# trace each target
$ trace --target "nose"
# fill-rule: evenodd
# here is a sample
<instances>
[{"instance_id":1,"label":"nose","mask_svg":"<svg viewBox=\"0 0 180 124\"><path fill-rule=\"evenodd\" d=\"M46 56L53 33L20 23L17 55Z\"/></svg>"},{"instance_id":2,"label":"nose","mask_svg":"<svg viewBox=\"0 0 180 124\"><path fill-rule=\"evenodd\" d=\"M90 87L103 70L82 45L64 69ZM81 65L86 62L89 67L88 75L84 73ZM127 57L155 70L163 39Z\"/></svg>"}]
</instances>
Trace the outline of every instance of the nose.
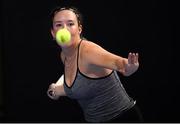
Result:
<instances>
[{"instance_id":1,"label":"nose","mask_svg":"<svg viewBox=\"0 0 180 124\"><path fill-rule=\"evenodd\" d=\"M64 23L63 28L66 28L67 30L67 25L65 24Z\"/></svg>"}]
</instances>

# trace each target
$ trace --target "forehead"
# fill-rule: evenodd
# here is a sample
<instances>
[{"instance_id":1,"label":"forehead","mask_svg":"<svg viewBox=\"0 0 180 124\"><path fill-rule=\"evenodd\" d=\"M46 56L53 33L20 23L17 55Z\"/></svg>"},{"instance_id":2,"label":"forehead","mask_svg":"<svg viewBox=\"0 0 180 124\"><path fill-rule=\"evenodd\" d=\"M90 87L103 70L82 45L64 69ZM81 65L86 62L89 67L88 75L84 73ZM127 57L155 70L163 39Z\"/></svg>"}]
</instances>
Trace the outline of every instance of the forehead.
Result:
<instances>
[{"instance_id":1,"label":"forehead","mask_svg":"<svg viewBox=\"0 0 180 124\"><path fill-rule=\"evenodd\" d=\"M57 21L62 21L71 20L76 21L77 19L77 18L74 12L73 12L69 10L64 10L57 12L54 17L54 21L56 22Z\"/></svg>"}]
</instances>

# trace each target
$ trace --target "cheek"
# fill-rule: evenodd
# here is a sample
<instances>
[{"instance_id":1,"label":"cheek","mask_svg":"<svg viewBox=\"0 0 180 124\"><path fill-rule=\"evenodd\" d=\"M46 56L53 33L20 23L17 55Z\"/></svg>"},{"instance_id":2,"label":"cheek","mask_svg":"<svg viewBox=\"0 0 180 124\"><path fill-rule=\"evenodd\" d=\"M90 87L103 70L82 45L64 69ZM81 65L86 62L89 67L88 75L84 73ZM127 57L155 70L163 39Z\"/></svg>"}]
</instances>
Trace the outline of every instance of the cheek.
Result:
<instances>
[{"instance_id":1,"label":"cheek","mask_svg":"<svg viewBox=\"0 0 180 124\"><path fill-rule=\"evenodd\" d=\"M52 35L55 39L56 32L59 30L53 30L52 34L53 33Z\"/></svg>"},{"instance_id":2,"label":"cheek","mask_svg":"<svg viewBox=\"0 0 180 124\"><path fill-rule=\"evenodd\" d=\"M53 28L53 34L54 38L57 32L60 28Z\"/></svg>"},{"instance_id":3,"label":"cheek","mask_svg":"<svg viewBox=\"0 0 180 124\"><path fill-rule=\"evenodd\" d=\"M71 35L79 35L79 28L75 27L70 29Z\"/></svg>"}]
</instances>

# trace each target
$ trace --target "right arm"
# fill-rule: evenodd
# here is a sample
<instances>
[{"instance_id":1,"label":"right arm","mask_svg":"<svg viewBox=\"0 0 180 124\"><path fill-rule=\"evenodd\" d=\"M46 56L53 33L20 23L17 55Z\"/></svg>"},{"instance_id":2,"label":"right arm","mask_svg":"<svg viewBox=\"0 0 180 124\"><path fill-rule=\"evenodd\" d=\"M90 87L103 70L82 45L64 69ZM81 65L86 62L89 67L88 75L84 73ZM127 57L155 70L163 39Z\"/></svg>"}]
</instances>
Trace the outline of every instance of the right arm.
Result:
<instances>
[{"instance_id":1,"label":"right arm","mask_svg":"<svg viewBox=\"0 0 180 124\"><path fill-rule=\"evenodd\" d=\"M64 75L62 75L58 80L56 83L52 83L49 87L48 91L47 92L48 96L52 99L56 100L61 96L66 96L63 85L64 83ZM62 53L60 55L62 63L64 64L64 58L65 58Z\"/></svg>"},{"instance_id":2,"label":"right arm","mask_svg":"<svg viewBox=\"0 0 180 124\"><path fill-rule=\"evenodd\" d=\"M56 83L52 83L49 87L48 91L47 92L48 96L52 99L56 100L61 96L66 96L63 85L64 81L64 75L62 75Z\"/></svg>"}]
</instances>

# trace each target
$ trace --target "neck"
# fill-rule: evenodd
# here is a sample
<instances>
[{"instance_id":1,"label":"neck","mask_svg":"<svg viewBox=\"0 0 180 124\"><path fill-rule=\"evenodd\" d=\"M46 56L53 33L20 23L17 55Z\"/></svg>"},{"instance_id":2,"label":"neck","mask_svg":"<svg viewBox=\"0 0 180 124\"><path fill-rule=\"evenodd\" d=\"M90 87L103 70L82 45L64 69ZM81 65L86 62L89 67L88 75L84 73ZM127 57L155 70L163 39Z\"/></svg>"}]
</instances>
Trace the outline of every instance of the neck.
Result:
<instances>
[{"instance_id":1,"label":"neck","mask_svg":"<svg viewBox=\"0 0 180 124\"><path fill-rule=\"evenodd\" d=\"M72 44L71 45L67 47L63 47L62 50L63 53L67 58L73 56L76 52L76 47L77 49L79 42L82 40L80 39L72 41Z\"/></svg>"}]
</instances>

